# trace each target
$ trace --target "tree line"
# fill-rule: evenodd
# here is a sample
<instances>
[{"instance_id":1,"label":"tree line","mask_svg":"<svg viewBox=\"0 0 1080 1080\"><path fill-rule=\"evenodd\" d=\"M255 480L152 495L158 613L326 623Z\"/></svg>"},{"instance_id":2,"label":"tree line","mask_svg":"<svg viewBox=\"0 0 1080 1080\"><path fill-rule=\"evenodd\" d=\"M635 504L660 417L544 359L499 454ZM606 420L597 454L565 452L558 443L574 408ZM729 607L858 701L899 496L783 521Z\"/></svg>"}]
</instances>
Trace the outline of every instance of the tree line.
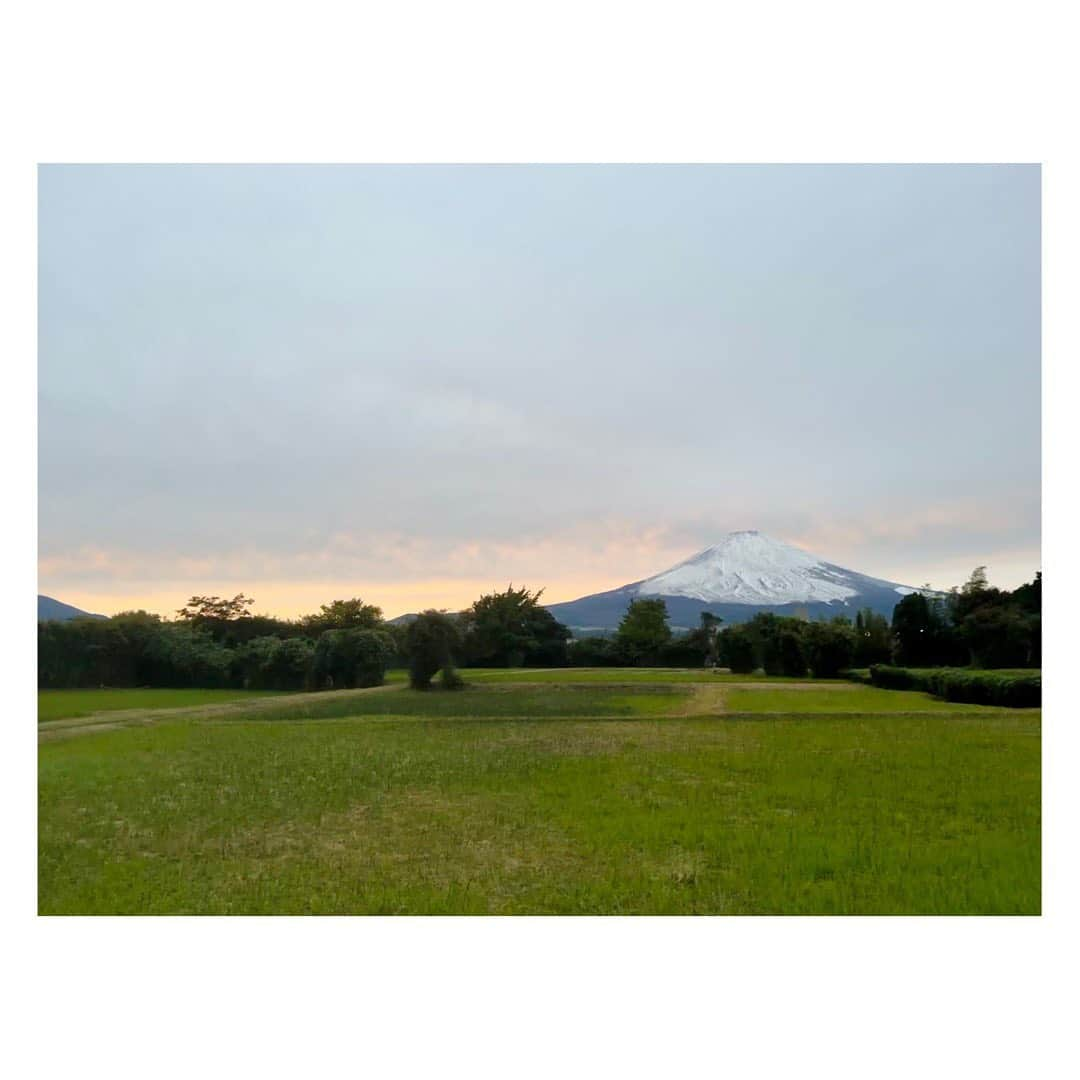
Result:
<instances>
[{"instance_id":1,"label":"tree line","mask_svg":"<svg viewBox=\"0 0 1080 1080\"><path fill-rule=\"evenodd\" d=\"M458 667L665 666L683 667L722 666L738 673L835 677L843 671L887 662L908 666L1038 667L1041 662L1041 576L1011 592L990 587L980 566L965 585L943 595L924 590L901 598L891 620L866 609L849 618L815 621L763 613L744 623L723 628L718 617L704 612L698 628L675 634L662 598L632 600L614 635L576 638L541 605L542 592L512 587L482 596L461 614L427 610L403 625L386 622L380 608L355 597L322 605L319 612L290 621L250 613L251 597L193 596L172 620L144 611L125 612L109 618L40 622L38 630L39 687L46 688L103 686L214 687L285 690L362 687L381 684L389 667L408 667L413 687L428 689L437 675L444 689L461 685Z\"/></svg>"},{"instance_id":2,"label":"tree line","mask_svg":"<svg viewBox=\"0 0 1080 1080\"><path fill-rule=\"evenodd\" d=\"M428 611L403 626L386 621L380 608L357 598L332 601L317 612L292 621L250 613L253 600L241 593L231 598L194 595L172 620L144 611L128 611L106 619L91 618L38 622L38 670L40 687L225 687L286 690L363 687L381 684L389 666L408 666L415 686L426 687L441 669L443 686L455 685L455 666L565 666L569 633L540 603L542 592L510 586L505 591L481 597L462 614Z\"/></svg>"}]
</instances>

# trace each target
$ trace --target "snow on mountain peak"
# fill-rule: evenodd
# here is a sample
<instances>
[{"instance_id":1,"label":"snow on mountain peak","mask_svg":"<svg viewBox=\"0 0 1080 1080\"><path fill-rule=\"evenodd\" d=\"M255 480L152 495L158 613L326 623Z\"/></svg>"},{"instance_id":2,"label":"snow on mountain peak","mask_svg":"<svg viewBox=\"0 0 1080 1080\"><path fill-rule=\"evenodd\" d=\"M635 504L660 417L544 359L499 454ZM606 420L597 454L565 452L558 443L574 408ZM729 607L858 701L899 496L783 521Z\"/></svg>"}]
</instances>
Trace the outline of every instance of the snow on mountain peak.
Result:
<instances>
[{"instance_id":1,"label":"snow on mountain peak","mask_svg":"<svg viewBox=\"0 0 1080 1080\"><path fill-rule=\"evenodd\" d=\"M863 576L826 562L800 549L754 530L729 533L723 540L671 568L640 583L636 588L637 595L680 596L711 603L776 604L842 601L859 593Z\"/></svg>"}]
</instances>

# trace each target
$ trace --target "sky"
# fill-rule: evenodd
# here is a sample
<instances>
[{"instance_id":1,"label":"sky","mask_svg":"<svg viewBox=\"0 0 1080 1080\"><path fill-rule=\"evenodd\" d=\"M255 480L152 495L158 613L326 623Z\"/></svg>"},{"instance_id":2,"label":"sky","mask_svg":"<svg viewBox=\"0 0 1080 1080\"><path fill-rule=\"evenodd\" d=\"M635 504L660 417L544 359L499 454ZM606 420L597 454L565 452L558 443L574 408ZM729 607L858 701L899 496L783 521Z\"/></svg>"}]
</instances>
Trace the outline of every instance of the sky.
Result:
<instances>
[{"instance_id":1,"label":"sky","mask_svg":"<svg viewBox=\"0 0 1080 1080\"><path fill-rule=\"evenodd\" d=\"M105 615L138 607L170 615L192 594L250 595L261 612L295 617L333 599L360 595L390 616L427 607L455 609L507 583L545 589L546 601L565 601L652 575L737 529L758 529L853 570L902 583L946 588L986 564L992 584L1014 588L1040 568L1040 173L1037 166L605 166L43 166L39 172L39 592Z\"/></svg>"}]
</instances>

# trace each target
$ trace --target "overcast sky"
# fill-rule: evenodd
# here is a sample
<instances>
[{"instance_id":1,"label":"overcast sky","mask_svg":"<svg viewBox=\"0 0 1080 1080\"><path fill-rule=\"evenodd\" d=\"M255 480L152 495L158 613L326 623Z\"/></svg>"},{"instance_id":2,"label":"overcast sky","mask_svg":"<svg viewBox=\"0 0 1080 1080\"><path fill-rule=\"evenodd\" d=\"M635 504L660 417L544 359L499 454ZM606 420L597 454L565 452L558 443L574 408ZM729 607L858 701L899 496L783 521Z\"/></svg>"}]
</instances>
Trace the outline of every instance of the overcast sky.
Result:
<instances>
[{"instance_id":1,"label":"overcast sky","mask_svg":"<svg viewBox=\"0 0 1080 1080\"><path fill-rule=\"evenodd\" d=\"M249 593L260 610L292 616L336 597L360 595L393 615L425 606L457 607L512 580L562 601L651 575L735 529L757 528L855 570L910 584L952 585L985 563L993 583L1011 587L1032 577L1040 564L1040 179L1038 167L597 166L593 167L63 167L40 170L39 591L104 614L136 606L170 613L193 593Z\"/></svg>"}]
</instances>

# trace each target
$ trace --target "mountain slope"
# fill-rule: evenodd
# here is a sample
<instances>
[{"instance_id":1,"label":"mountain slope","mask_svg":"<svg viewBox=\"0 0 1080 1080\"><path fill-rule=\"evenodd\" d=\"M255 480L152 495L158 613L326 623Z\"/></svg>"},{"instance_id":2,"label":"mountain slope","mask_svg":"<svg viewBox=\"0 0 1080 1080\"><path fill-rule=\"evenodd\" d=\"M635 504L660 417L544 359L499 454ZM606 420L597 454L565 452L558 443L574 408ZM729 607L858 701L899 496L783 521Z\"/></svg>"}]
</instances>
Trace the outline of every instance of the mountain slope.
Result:
<instances>
[{"instance_id":1,"label":"mountain slope","mask_svg":"<svg viewBox=\"0 0 1080 1080\"><path fill-rule=\"evenodd\" d=\"M61 602L50 597L38 594L38 621L64 621L76 618L89 618L102 619L106 616L89 613L68 604Z\"/></svg>"},{"instance_id":2,"label":"mountain slope","mask_svg":"<svg viewBox=\"0 0 1080 1080\"><path fill-rule=\"evenodd\" d=\"M662 597L666 601L673 628L688 628L697 624L702 611L709 611L730 623L746 621L763 610L783 614L805 614L811 618L852 615L864 606L889 617L900 598L916 589L851 571L755 531L729 533L721 542L650 578L570 602L548 606L555 618L578 631L614 630L631 600L641 597Z\"/></svg>"}]
</instances>

